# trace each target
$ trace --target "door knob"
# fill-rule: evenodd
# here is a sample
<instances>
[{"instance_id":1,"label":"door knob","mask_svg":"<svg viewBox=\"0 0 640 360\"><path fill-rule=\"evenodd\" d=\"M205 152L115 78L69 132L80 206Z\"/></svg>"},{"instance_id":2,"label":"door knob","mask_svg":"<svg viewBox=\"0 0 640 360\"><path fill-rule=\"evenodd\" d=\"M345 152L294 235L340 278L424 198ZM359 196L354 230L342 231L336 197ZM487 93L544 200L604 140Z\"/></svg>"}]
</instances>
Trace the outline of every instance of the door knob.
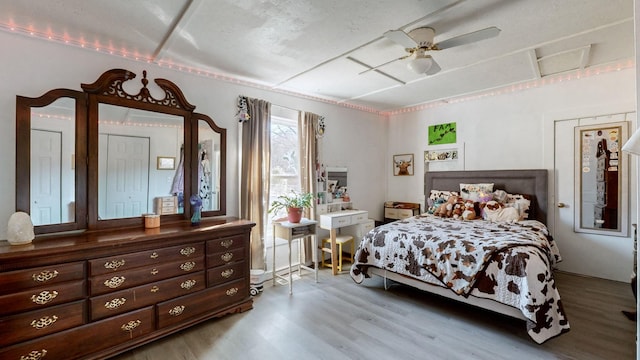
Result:
<instances>
[{"instance_id":1,"label":"door knob","mask_svg":"<svg viewBox=\"0 0 640 360\"><path fill-rule=\"evenodd\" d=\"M560 201L557 205L558 208L562 208L566 207L566 204L561 202Z\"/></svg>"}]
</instances>

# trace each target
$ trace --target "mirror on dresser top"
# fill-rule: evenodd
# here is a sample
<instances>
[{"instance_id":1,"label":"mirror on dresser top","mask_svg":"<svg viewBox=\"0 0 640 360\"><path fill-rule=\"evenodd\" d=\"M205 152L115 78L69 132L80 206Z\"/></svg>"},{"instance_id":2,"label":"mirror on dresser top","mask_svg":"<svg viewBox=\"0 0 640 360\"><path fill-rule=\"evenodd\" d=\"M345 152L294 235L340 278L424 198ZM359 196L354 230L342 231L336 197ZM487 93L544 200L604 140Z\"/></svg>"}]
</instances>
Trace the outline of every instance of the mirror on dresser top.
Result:
<instances>
[{"instance_id":1,"label":"mirror on dresser top","mask_svg":"<svg viewBox=\"0 0 640 360\"><path fill-rule=\"evenodd\" d=\"M130 81L137 76L128 70L114 69L106 72L92 84L81 84L84 92L65 89L52 90L39 98L17 97L16 120L17 135L16 144L16 210L30 213L38 234L72 230L95 229L143 225L142 215L148 213L161 214L164 221L188 219L191 215L191 206L188 200L193 193L202 196L205 204L202 217L226 215L225 169L226 157L226 130L217 126L210 117L194 112L195 106L188 103L180 89L173 83L164 79L154 79L155 85L150 85L145 70L140 81Z\"/></svg>"}]
</instances>

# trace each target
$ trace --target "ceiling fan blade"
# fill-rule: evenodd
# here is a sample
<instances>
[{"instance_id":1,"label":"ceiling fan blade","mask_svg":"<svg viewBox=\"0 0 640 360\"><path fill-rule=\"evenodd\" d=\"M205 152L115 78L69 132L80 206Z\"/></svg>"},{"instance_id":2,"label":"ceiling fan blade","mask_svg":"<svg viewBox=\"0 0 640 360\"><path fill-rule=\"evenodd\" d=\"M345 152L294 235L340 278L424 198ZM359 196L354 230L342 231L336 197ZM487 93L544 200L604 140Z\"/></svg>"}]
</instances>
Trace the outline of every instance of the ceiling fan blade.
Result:
<instances>
[{"instance_id":1,"label":"ceiling fan blade","mask_svg":"<svg viewBox=\"0 0 640 360\"><path fill-rule=\"evenodd\" d=\"M408 34L403 31L399 30L391 30L384 33L383 36L401 45L406 48L414 48L418 46L418 45Z\"/></svg>"},{"instance_id":2,"label":"ceiling fan blade","mask_svg":"<svg viewBox=\"0 0 640 360\"><path fill-rule=\"evenodd\" d=\"M434 59L432 57L432 64L430 68L425 72L425 75L433 75L441 71L441 69L440 67Z\"/></svg>"},{"instance_id":3,"label":"ceiling fan blade","mask_svg":"<svg viewBox=\"0 0 640 360\"><path fill-rule=\"evenodd\" d=\"M467 44L487 39L498 36L501 30L496 27L490 27L488 28L469 33L457 36L443 41L436 44L437 48L441 50L453 47Z\"/></svg>"}]
</instances>

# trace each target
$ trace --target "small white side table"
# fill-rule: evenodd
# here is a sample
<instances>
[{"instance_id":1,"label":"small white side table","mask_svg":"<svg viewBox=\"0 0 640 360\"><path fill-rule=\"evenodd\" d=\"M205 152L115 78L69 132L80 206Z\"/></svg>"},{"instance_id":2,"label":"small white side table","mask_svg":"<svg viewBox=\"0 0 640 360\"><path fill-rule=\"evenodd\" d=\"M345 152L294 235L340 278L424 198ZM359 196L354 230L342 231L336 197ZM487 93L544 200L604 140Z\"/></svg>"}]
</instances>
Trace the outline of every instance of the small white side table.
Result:
<instances>
[{"instance_id":1,"label":"small white side table","mask_svg":"<svg viewBox=\"0 0 640 360\"><path fill-rule=\"evenodd\" d=\"M291 223L287 221L277 222L273 222L273 282L274 287L277 277L289 282L289 293L292 294L292 259L291 244L293 240L299 239L299 255L298 272L301 276L301 269L306 269L315 273L315 281L318 282L318 265L317 256L316 221L304 218L298 223ZM289 249L289 271L288 278L277 274L275 268L276 238L287 240ZM313 268L302 265L302 255L300 249L300 241L308 236L312 236L312 257L315 268Z\"/></svg>"}]
</instances>

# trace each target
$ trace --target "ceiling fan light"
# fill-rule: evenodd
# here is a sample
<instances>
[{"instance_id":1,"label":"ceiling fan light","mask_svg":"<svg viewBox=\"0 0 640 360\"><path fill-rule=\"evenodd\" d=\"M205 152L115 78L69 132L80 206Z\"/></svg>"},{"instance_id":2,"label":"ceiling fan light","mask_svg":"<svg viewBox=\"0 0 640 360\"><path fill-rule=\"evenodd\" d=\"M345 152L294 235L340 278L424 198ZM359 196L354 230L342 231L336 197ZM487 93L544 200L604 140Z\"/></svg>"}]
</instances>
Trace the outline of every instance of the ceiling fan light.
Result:
<instances>
[{"instance_id":1,"label":"ceiling fan light","mask_svg":"<svg viewBox=\"0 0 640 360\"><path fill-rule=\"evenodd\" d=\"M429 54L424 56L418 56L410 61L408 64L409 69L419 74L423 74L427 72L431 67L433 63L432 57Z\"/></svg>"}]
</instances>

